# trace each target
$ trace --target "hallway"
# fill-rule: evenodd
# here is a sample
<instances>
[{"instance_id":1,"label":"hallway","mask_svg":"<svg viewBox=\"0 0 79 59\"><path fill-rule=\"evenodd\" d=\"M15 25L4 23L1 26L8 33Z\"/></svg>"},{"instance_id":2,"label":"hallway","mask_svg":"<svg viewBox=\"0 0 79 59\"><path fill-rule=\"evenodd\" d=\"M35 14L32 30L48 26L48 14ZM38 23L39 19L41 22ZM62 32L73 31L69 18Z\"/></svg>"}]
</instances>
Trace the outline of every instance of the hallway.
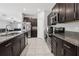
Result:
<instances>
[{"instance_id":1,"label":"hallway","mask_svg":"<svg viewBox=\"0 0 79 59\"><path fill-rule=\"evenodd\" d=\"M45 40L34 38L30 38L32 39L28 39L28 46L26 47L25 48L23 52L22 51L21 56L53 56L53 55L50 51L46 43L45 44Z\"/></svg>"}]
</instances>

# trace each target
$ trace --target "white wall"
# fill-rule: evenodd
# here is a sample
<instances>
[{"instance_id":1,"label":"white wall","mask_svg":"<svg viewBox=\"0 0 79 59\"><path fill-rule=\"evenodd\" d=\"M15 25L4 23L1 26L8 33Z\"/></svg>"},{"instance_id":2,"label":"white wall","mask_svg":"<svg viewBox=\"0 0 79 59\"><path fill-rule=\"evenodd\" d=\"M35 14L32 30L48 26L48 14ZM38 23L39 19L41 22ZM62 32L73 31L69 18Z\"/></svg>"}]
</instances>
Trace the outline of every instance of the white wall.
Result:
<instances>
[{"instance_id":1,"label":"white wall","mask_svg":"<svg viewBox=\"0 0 79 59\"><path fill-rule=\"evenodd\" d=\"M57 24L56 27L65 27L65 30L68 31L79 32L79 21L74 21L76 22L71 22L67 23Z\"/></svg>"},{"instance_id":2,"label":"white wall","mask_svg":"<svg viewBox=\"0 0 79 59\"><path fill-rule=\"evenodd\" d=\"M44 20L45 31L47 31L48 25L48 20L47 16L49 15L50 11L45 11Z\"/></svg>"},{"instance_id":3,"label":"white wall","mask_svg":"<svg viewBox=\"0 0 79 59\"><path fill-rule=\"evenodd\" d=\"M37 34L38 38L44 39L44 26L45 28L44 23L44 15L45 15L44 11L42 11L38 13L37 18Z\"/></svg>"}]
</instances>

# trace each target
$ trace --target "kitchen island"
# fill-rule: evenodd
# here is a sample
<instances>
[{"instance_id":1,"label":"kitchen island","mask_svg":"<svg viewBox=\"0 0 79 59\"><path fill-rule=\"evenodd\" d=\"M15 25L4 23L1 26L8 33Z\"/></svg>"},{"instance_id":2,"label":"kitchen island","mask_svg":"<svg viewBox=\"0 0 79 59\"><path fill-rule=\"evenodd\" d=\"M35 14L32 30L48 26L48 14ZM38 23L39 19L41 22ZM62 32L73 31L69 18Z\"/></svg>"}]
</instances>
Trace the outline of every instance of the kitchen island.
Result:
<instances>
[{"instance_id":1,"label":"kitchen island","mask_svg":"<svg viewBox=\"0 0 79 59\"><path fill-rule=\"evenodd\" d=\"M15 31L11 31L13 32L8 32L7 36L6 33L4 33L0 34L0 56L19 56L23 50L26 45L26 38L24 37L28 36L25 34L28 32Z\"/></svg>"}]
</instances>

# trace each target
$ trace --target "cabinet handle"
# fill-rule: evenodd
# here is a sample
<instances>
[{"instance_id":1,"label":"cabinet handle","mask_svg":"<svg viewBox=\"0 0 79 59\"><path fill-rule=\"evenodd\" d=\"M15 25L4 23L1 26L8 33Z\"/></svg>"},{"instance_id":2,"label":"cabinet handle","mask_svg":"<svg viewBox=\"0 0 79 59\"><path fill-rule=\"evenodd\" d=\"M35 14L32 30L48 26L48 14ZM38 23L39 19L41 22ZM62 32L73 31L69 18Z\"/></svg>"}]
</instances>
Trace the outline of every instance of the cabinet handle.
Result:
<instances>
[{"instance_id":1,"label":"cabinet handle","mask_svg":"<svg viewBox=\"0 0 79 59\"><path fill-rule=\"evenodd\" d=\"M65 44L64 45L64 46L70 49L71 47Z\"/></svg>"},{"instance_id":2,"label":"cabinet handle","mask_svg":"<svg viewBox=\"0 0 79 59\"><path fill-rule=\"evenodd\" d=\"M13 43L9 43L4 46L7 47L11 45Z\"/></svg>"}]
</instances>

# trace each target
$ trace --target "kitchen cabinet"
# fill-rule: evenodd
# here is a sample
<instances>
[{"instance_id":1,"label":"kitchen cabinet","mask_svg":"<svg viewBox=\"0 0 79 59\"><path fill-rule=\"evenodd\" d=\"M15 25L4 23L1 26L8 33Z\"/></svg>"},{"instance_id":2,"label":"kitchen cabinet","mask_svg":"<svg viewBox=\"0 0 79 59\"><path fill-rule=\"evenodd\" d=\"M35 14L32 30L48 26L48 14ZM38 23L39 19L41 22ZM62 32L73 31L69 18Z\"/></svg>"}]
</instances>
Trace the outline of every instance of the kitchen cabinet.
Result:
<instances>
[{"instance_id":1,"label":"kitchen cabinet","mask_svg":"<svg viewBox=\"0 0 79 59\"><path fill-rule=\"evenodd\" d=\"M0 56L11 56L12 54L12 42L8 41L7 42L0 44Z\"/></svg>"},{"instance_id":2,"label":"kitchen cabinet","mask_svg":"<svg viewBox=\"0 0 79 59\"><path fill-rule=\"evenodd\" d=\"M63 45L62 47L63 43L62 45L62 40L54 36L52 38L52 50L54 54L54 55L58 56L62 56L63 54Z\"/></svg>"},{"instance_id":3,"label":"kitchen cabinet","mask_svg":"<svg viewBox=\"0 0 79 59\"><path fill-rule=\"evenodd\" d=\"M77 56L79 56L79 47L77 47Z\"/></svg>"},{"instance_id":4,"label":"kitchen cabinet","mask_svg":"<svg viewBox=\"0 0 79 59\"><path fill-rule=\"evenodd\" d=\"M64 3L59 3L59 15L58 13L59 17L58 22L60 23L64 23L65 21L65 17L66 11L65 13L66 9L65 6L67 5Z\"/></svg>"},{"instance_id":5,"label":"kitchen cabinet","mask_svg":"<svg viewBox=\"0 0 79 59\"><path fill-rule=\"evenodd\" d=\"M75 12L74 3L66 3L66 18L65 22L75 21L74 20L74 16Z\"/></svg>"},{"instance_id":6,"label":"kitchen cabinet","mask_svg":"<svg viewBox=\"0 0 79 59\"><path fill-rule=\"evenodd\" d=\"M20 52L21 48L20 50L20 39L18 38L14 38L16 39L13 43L13 56L19 56Z\"/></svg>"},{"instance_id":7,"label":"kitchen cabinet","mask_svg":"<svg viewBox=\"0 0 79 59\"><path fill-rule=\"evenodd\" d=\"M76 16L75 14L76 20L79 20L79 3L75 3L75 10Z\"/></svg>"},{"instance_id":8,"label":"kitchen cabinet","mask_svg":"<svg viewBox=\"0 0 79 59\"><path fill-rule=\"evenodd\" d=\"M24 35L19 36L22 38L21 39L21 51L24 49L25 45L25 39ZM21 37L21 36L22 36L23 37Z\"/></svg>"},{"instance_id":9,"label":"kitchen cabinet","mask_svg":"<svg viewBox=\"0 0 79 59\"><path fill-rule=\"evenodd\" d=\"M20 35L14 38L16 39L13 41L13 56L19 56L24 48L25 46L25 39L24 34L22 34Z\"/></svg>"},{"instance_id":10,"label":"kitchen cabinet","mask_svg":"<svg viewBox=\"0 0 79 59\"><path fill-rule=\"evenodd\" d=\"M59 3L58 3L53 7L52 12L54 13L58 13L59 11Z\"/></svg>"},{"instance_id":11,"label":"kitchen cabinet","mask_svg":"<svg viewBox=\"0 0 79 59\"><path fill-rule=\"evenodd\" d=\"M61 39L57 38L56 37L57 41L56 39L57 43L57 50L56 53L57 51L57 56L63 56L63 41Z\"/></svg>"},{"instance_id":12,"label":"kitchen cabinet","mask_svg":"<svg viewBox=\"0 0 79 59\"><path fill-rule=\"evenodd\" d=\"M25 34L21 34L13 38L8 40L9 41L6 41L0 44L0 56L19 56L23 50L25 46Z\"/></svg>"},{"instance_id":13,"label":"kitchen cabinet","mask_svg":"<svg viewBox=\"0 0 79 59\"><path fill-rule=\"evenodd\" d=\"M54 55L57 55L57 46L56 37L53 36L52 41L52 46L53 44L52 49Z\"/></svg>"},{"instance_id":14,"label":"kitchen cabinet","mask_svg":"<svg viewBox=\"0 0 79 59\"><path fill-rule=\"evenodd\" d=\"M51 24L51 20L50 13L47 17L48 20L47 21L49 27Z\"/></svg>"},{"instance_id":15,"label":"kitchen cabinet","mask_svg":"<svg viewBox=\"0 0 79 59\"><path fill-rule=\"evenodd\" d=\"M56 3L56 5L52 8L53 13L58 13L58 23L71 22L71 21L74 21L76 19L76 17L78 18L78 15L75 15L79 13L77 11L78 11L78 5L77 4L75 9L75 3ZM76 10L76 11L75 11ZM75 13L76 12L76 13Z\"/></svg>"},{"instance_id":16,"label":"kitchen cabinet","mask_svg":"<svg viewBox=\"0 0 79 59\"><path fill-rule=\"evenodd\" d=\"M51 46L52 44L52 53L56 56L75 56L79 55L79 47L76 46L70 43L59 38L53 35L51 39L52 39Z\"/></svg>"},{"instance_id":17,"label":"kitchen cabinet","mask_svg":"<svg viewBox=\"0 0 79 59\"><path fill-rule=\"evenodd\" d=\"M69 43L65 41L63 43L63 55L66 56L76 56L76 52L77 54L76 50L77 50L76 46Z\"/></svg>"},{"instance_id":18,"label":"kitchen cabinet","mask_svg":"<svg viewBox=\"0 0 79 59\"><path fill-rule=\"evenodd\" d=\"M47 44L50 51L52 51L51 48L51 37L47 37Z\"/></svg>"}]
</instances>

